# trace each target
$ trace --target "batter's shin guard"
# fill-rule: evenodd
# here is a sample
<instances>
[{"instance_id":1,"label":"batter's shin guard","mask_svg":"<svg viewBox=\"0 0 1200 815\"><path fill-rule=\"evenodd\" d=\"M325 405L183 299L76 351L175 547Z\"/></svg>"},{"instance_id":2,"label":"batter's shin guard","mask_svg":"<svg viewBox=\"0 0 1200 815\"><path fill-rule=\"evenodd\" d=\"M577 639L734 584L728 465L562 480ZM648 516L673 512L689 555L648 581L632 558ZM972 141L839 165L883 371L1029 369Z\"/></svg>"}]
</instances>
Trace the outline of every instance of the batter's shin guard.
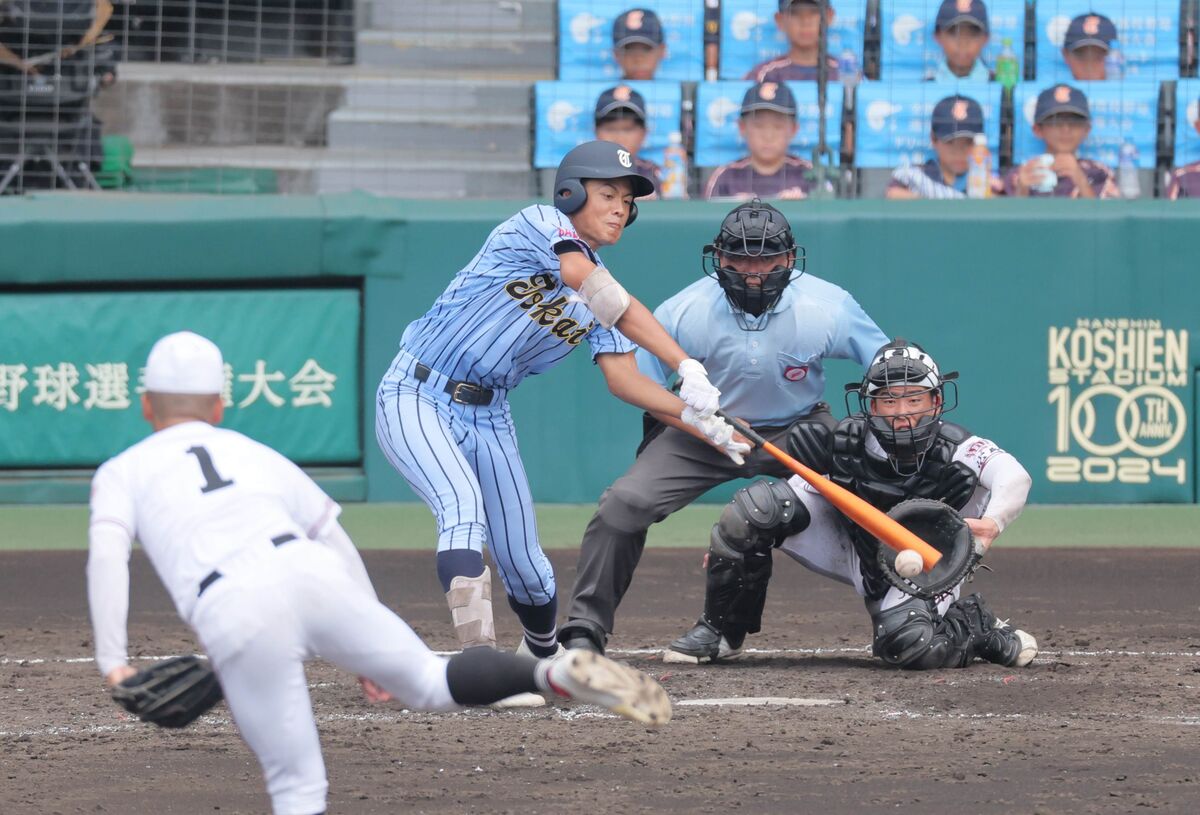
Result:
<instances>
[{"instance_id":1,"label":"batter's shin guard","mask_svg":"<svg viewBox=\"0 0 1200 815\"><path fill-rule=\"evenodd\" d=\"M446 595L457 637L463 649L482 646L496 648L496 638L492 605L490 568L485 567L483 573L477 577L458 576L452 579L450 589Z\"/></svg>"}]
</instances>

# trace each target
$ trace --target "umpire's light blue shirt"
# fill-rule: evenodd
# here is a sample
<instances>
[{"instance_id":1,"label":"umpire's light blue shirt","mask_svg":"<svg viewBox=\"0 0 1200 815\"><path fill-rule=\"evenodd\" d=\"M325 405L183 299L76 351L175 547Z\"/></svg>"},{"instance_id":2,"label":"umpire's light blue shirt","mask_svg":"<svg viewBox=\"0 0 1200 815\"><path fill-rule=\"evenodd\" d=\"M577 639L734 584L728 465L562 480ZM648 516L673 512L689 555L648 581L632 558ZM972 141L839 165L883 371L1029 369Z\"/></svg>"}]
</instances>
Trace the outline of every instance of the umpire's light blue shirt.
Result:
<instances>
[{"instance_id":1,"label":"umpire's light blue shirt","mask_svg":"<svg viewBox=\"0 0 1200 815\"><path fill-rule=\"evenodd\" d=\"M685 351L706 366L711 382L722 392L721 403L724 410L757 426L783 426L809 411L823 397L825 385L824 358L846 358L858 361L866 369L878 349L890 340L846 290L806 273L790 283L769 316L764 331L746 331L739 327L737 317L719 284L711 278L700 279L660 305L654 315ZM640 371L665 386L671 374L656 357L641 348L635 354Z\"/></svg>"}]
</instances>

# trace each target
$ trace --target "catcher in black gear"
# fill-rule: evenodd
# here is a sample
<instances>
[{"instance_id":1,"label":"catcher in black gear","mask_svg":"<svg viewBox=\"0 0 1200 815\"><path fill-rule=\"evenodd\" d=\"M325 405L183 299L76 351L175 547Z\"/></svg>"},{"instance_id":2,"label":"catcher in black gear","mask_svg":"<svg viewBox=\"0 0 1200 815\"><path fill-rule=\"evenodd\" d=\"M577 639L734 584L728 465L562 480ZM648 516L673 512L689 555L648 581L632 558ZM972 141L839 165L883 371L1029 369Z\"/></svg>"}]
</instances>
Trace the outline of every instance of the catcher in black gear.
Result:
<instances>
[{"instance_id":1,"label":"catcher in black gear","mask_svg":"<svg viewBox=\"0 0 1200 815\"><path fill-rule=\"evenodd\" d=\"M775 548L812 570L850 585L863 597L873 624L873 653L891 665L907 669L960 668L978 659L1010 667L1027 666L1038 653L1035 637L996 618L978 594L959 595L995 538L1022 512L1031 484L1030 476L1015 458L990 441L942 418L957 405L957 373L942 374L932 357L914 343L896 339L880 349L862 381L845 386L849 415L831 432L814 425L798 426L786 441L790 453L802 461L823 463L815 468L907 526L944 554L937 566L910 579L898 575L894 567L896 553L849 520L796 475L786 482L759 481L737 493L713 528L706 563L707 580L704 612L692 629L669 646L663 660L670 662L714 662L739 658L746 635L759 631Z\"/></svg>"}]
</instances>

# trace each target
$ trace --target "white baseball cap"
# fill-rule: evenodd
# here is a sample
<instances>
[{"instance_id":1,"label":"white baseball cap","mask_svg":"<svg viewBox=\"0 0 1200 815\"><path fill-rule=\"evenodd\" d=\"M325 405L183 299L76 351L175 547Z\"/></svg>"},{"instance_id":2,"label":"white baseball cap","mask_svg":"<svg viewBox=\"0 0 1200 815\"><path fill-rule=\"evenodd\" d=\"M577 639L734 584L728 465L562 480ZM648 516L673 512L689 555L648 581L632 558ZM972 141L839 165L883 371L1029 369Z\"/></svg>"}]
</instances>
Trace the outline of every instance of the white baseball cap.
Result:
<instances>
[{"instance_id":1,"label":"white baseball cap","mask_svg":"<svg viewBox=\"0 0 1200 815\"><path fill-rule=\"evenodd\" d=\"M187 394L220 394L225 382L224 364L220 350L211 340L189 331L181 331L164 336L155 343L147 358L144 383L147 390L156 393Z\"/></svg>"}]
</instances>

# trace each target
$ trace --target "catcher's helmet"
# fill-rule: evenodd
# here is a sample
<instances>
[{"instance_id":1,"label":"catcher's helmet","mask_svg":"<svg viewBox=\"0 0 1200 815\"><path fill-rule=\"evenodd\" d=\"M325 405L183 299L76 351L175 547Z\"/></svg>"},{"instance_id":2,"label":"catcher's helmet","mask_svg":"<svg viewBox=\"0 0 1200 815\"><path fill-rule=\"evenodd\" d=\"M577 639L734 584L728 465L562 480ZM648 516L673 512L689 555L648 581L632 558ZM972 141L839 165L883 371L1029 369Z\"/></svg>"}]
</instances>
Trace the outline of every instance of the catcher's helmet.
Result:
<instances>
[{"instance_id":1,"label":"catcher's helmet","mask_svg":"<svg viewBox=\"0 0 1200 815\"><path fill-rule=\"evenodd\" d=\"M849 401L852 393L857 394L861 412L866 415L869 429L878 441L896 472L903 475L912 475L922 467L925 455L934 444L942 425L942 416L957 406L957 372L941 373L935 361L917 344L898 337L880 348L861 382L846 385L847 409L852 411ZM933 410L910 414L901 412L882 415L872 408L872 400L919 396L928 393L933 395ZM949 405L944 395L948 384L954 401ZM896 421L907 417L905 423Z\"/></svg>"},{"instance_id":2,"label":"catcher's helmet","mask_svg":"<svg viewBox=\"0 0 1200 815\"><path fill-rule=\"evenodd\" d=\"M630 153L615 142L596 140L581 144L568 152L561 161L556 174L553 199L555 207L565 214L570 215L582 208L586 201L587 196L583 181L587 179L606 179L629 178L632 184L634 198L654 194L655 188L652 180L633 169L633 161ZM637 205L633 202L625 226L631 225L637 217Z\"/></svg>"},{"instance_id":3,"label":"catcher's helmet","mask_svg":"<svg viewBox=\"0 0 1200 815\"><path fill-rule=\"evenodd\" d=\"M778 302L796 269L803 275L805 263L804 249L796 245L787 218L772 206L755 199L735 208L726 216L714 241L705 246L702 253L702 266L706 275L717 280L738 317L739 325L745 330L762 330L766 325L766 320L750 322L745 315L757 318L769 311ZM777 263L769 273L748 275L722 265L722 259L734 256L757 258L764 257L777 259Z\"/></svg>"}]
</instances>

